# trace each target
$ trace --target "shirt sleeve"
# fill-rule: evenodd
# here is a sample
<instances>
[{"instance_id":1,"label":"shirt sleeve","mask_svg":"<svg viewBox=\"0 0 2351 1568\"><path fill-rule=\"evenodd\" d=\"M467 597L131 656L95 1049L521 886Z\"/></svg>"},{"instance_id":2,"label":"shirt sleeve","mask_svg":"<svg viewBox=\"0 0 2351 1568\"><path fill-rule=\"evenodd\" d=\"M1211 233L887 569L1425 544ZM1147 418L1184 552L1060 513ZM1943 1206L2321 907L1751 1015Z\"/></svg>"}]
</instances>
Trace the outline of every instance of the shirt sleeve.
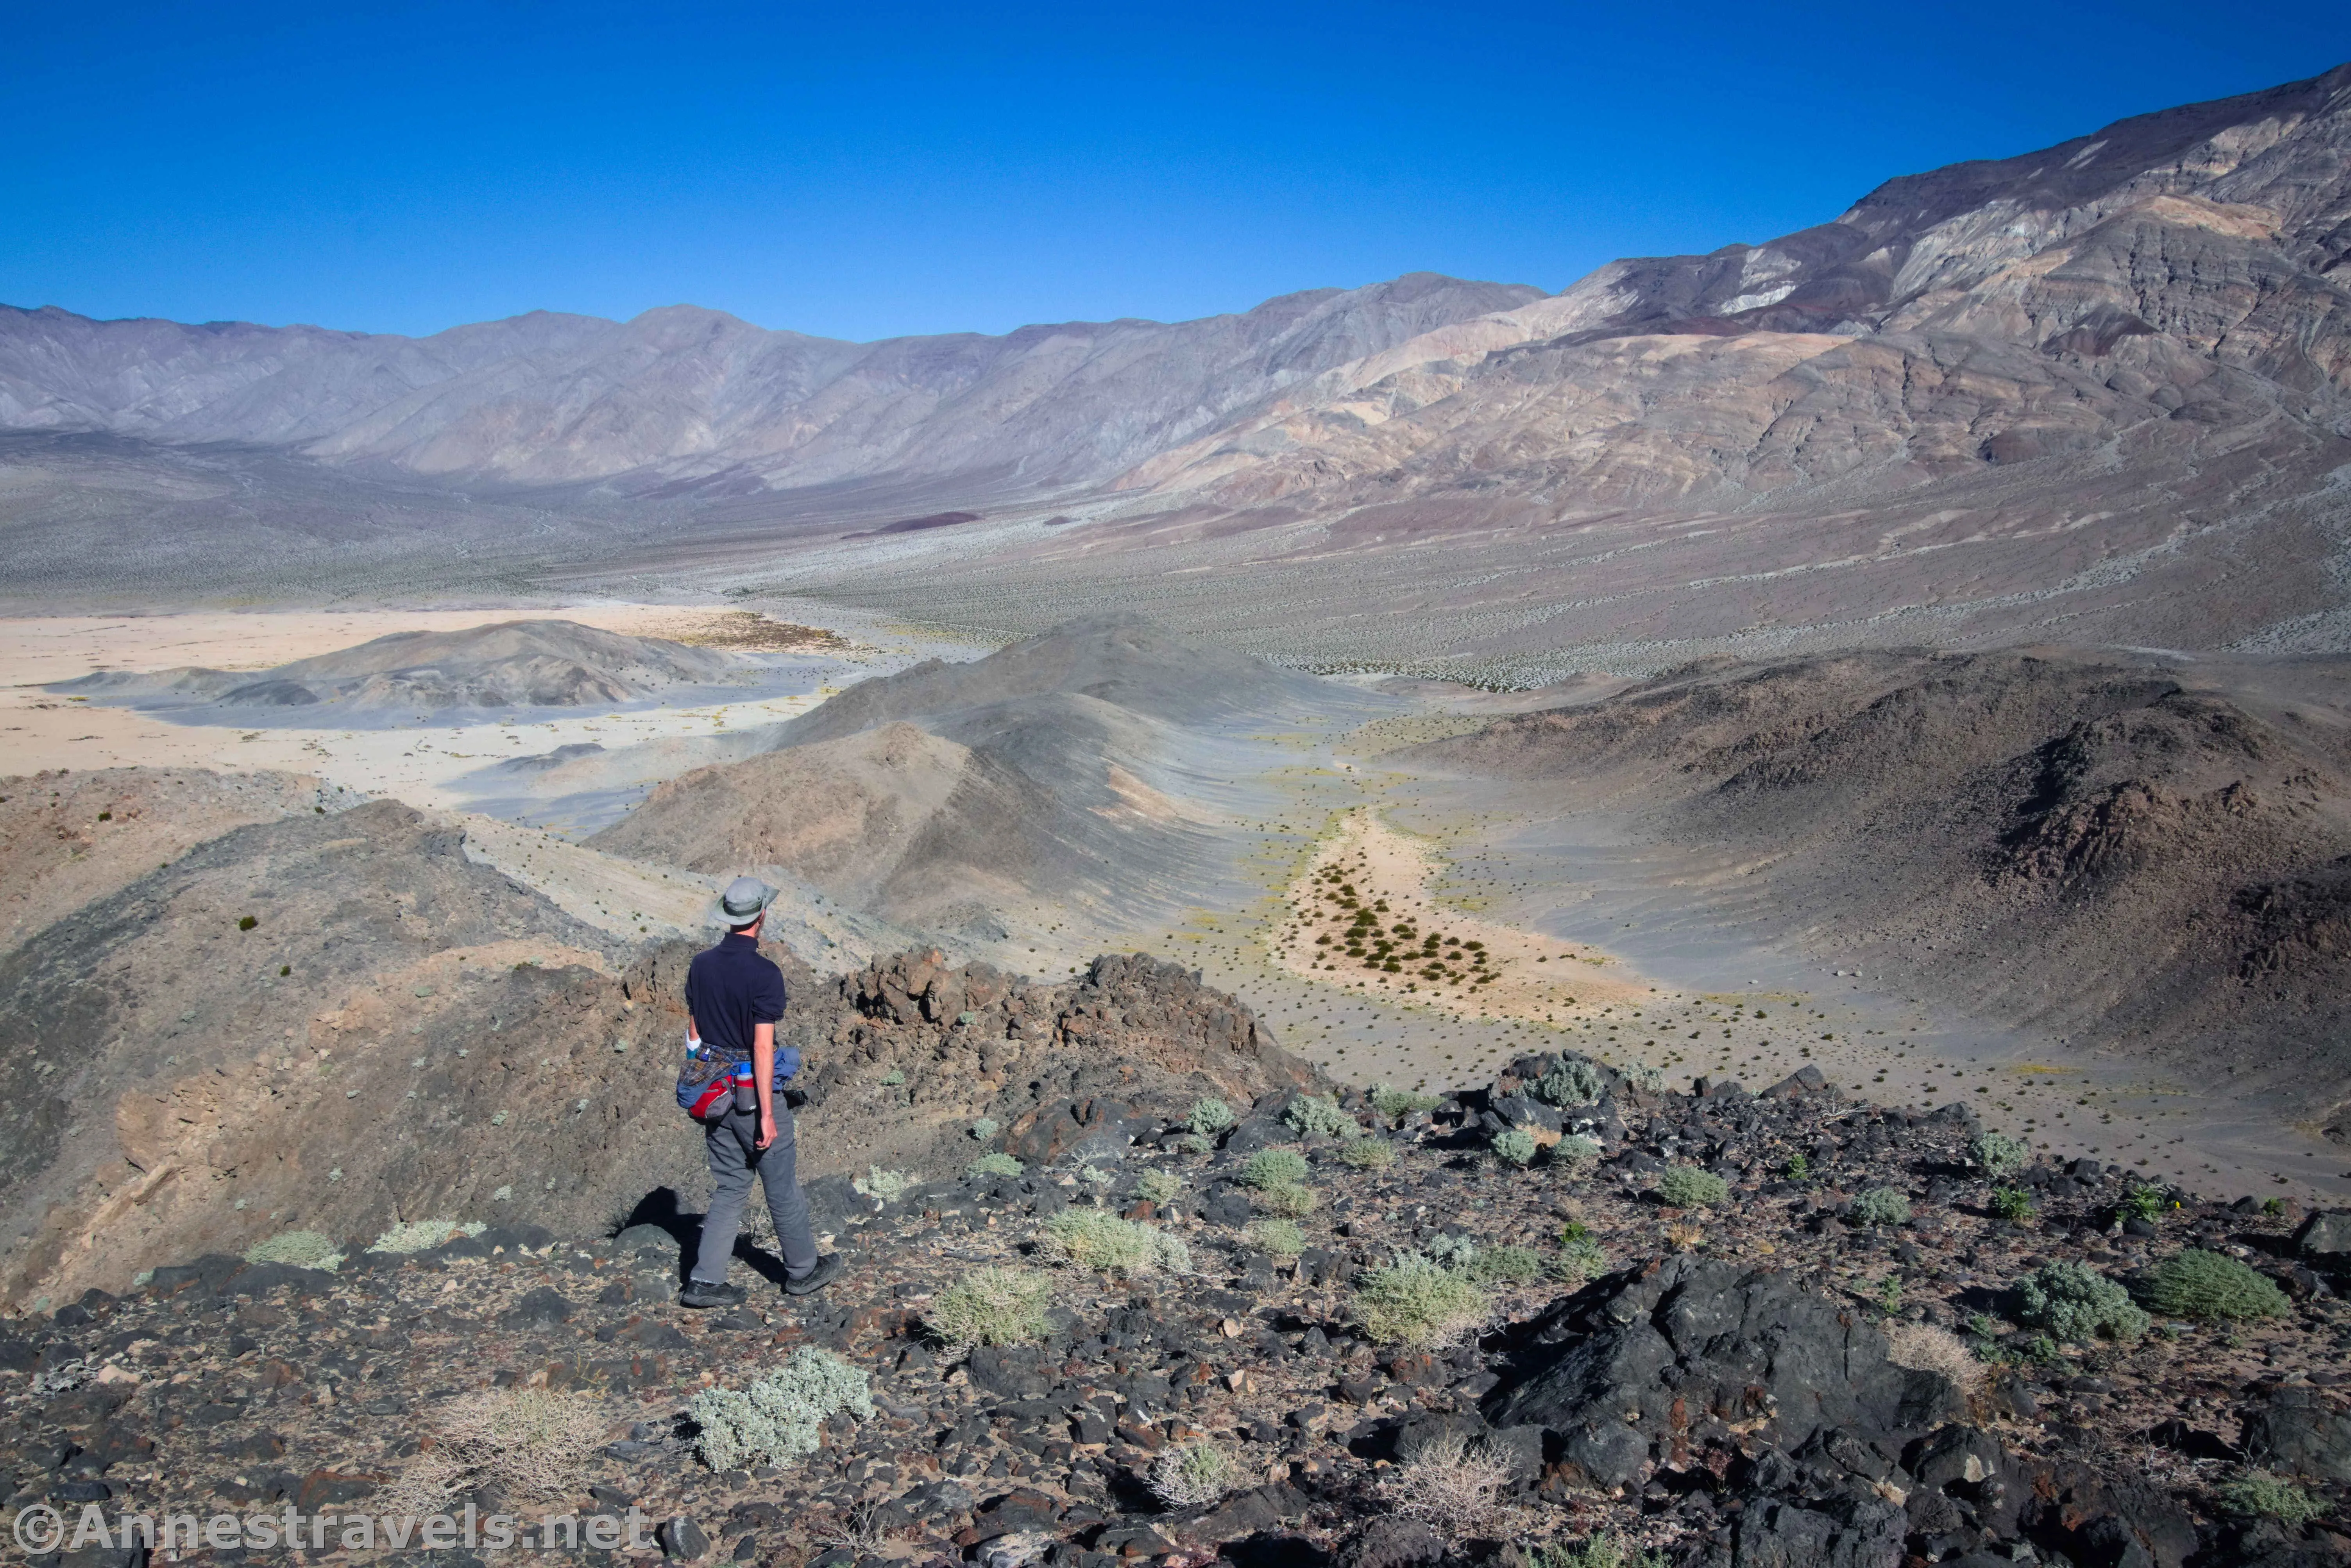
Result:
<instances>
[{"instance_id":1,"label":"shirt sleeve","mask_svg":"<svg viewBox=\"0 0 2351 1568\"><path fill-rule=\"evenodd\" d=\"M784 1017L787 1002L787 990L780 969L770 961L763 965L765 971L755 988L752 1002L752 1019L755 1023L777 1023Z\"/></svg>"}]
</instances>

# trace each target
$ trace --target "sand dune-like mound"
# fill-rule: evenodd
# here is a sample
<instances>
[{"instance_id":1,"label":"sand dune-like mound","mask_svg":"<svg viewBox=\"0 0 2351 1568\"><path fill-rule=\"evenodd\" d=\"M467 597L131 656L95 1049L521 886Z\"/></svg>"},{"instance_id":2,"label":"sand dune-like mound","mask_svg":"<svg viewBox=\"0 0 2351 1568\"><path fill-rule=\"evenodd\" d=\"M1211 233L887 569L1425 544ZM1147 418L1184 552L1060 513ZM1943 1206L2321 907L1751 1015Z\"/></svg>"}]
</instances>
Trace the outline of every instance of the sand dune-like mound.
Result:
<instances>
[{"instance_id":1,"label":"sand dune-like mound","mask_svg":"<svg viewBox=\"0 0 2351 1568\"><path fill-rule=\"evenodd\" d=\"M775 751L690 772L658 788L638 809L591 841L610 852L714 873L753 866L780 868L889 918L946 933L1000 937L1007 911L1075 898L1094 900L1112 921L1159 919L1205 895L1231 852L1213 830L1219 814L1179 788L1177 763L1217 726L1277 716L1333 700L1324 683L1176 636L1137 617L1081 620L968 664L929 663L856 685L779 729Z\"/></svg>"},{"instance_id":2,"label":"sand dune-like mound","mask_svg":"<svg viewBox=\"0 0 2351 1568\"><path fill-rule=\"evenodd\" d=\"M2119 658L1896 652L1753 664L1717 663L1669 675L1593 706L1520 716L1403 754L1416 764L1530 781L1553 800L1622 808L1664 841L1744 855L1788 924L1872 971L1908 976L1993 1015L2175 1060L2251 1084L2292 1081L2339 1100L2351 1085L2351 957L2344 940L2345 860L2351 842L2351 723L2340 660L2215 671Z\"/></svg>"},{"instance_id":3,"label":"sand dune-like mound","mask_svg":"<svg viewBox=\"0 0 2351 1568\"><path fill-rule=\"evenodd\" d=\"M862 682L783 727L779 739L786 746L835 738L893 720L923 720L945 714L1052 694L1081 695L1167 724L1192 726L1280 711L1285 706L1329 700L1321 683L1219 646L1184 638L1142 616L1116 614L1074 620L968 664L949 664L934 659L887 677Z\"/></svg>"},{"instance_id":4,"label":"sand dune-like mound","mask_svg":"<svg viewBox=\"0 0 2351 1568\"><path fill-rule=\"evenodd\" d=\"M63 693L151 705L211 706L241 709L300 708L329 704L355 713L622 704L684 685L724 683L746 678L749 667L727 653L670 641L609 632L561 619L500 622L460 631L397 632L346 649L255 673L191 668L153 673L101 672L50 688Z\"/></svg>"},{"instance_id":5,"label":"sand dune-like mound","mask_svg":"<svg viewBox=\"0 0 2351 1568\"><path fill-rule=\"evenodd\" d=\"M597 849L716 875L755 866L785 870L851 904L909 925L985 938L1002 936L1004 912L1057 899L1101 897L1136 918L1182 906L1214 873L1221 851L1202 808L1156 789L1141 777L1149 739L1122 711L1083 697L1057 696L932 717L946 735L902 722L700 769L661 786L634 812L590 840Z\"/></svg>"}]
</instances>

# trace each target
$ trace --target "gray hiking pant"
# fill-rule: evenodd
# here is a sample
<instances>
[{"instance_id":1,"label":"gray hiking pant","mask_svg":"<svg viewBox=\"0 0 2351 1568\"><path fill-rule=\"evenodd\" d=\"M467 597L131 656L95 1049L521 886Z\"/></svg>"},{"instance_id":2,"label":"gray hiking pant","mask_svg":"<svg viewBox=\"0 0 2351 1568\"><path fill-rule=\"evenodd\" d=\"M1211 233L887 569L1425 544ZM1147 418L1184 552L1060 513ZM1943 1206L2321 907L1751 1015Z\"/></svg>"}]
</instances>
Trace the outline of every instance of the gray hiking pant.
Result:
<instances>
[{"instance_id":1,"label":"gray hiking pant","mask_svg":"<svg viewBox=\"0 0 2351 1568\"><path fill-rule=\"evenodd\" d=\"M804 1278L816 1265L819 1256L811 1233L808 1205L796 1176L796 1136L793 1118L779 1098L774 1108L777 1139L767 1150L756 1148L759 1123L757 1112L732 1112L705 1123L708 1166L715 1184L691 1279L711 1284L724 1282L755 1175L762 1185L788 1276Z\"/></svg>"}]
</instances>

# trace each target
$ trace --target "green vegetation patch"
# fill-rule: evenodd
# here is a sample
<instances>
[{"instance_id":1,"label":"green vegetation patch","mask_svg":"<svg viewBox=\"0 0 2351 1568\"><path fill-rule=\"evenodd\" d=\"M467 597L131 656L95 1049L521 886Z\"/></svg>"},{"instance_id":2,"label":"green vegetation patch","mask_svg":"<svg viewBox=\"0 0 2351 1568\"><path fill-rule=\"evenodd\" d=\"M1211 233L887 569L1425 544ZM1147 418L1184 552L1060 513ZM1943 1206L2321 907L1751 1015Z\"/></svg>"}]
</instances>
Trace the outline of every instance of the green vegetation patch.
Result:
<instances>
[{"instance_id":1,"label":"green vegetation patch","mask_svg":"<svg viewBox=\"0 0 2351 1568\"><path fill-rule=\"evenodd\" d=\"M1673 1166L1660 1175L1656 1189L1660 1200L1672 1207L1685 1208L1712 1207L1728 1201L1729 1187L1725 1178L1692 1166Z\"/></svg>"},{"instance_id":2,"label":"green vegetation patch","mask_svg":"<svg viewBox=\"0 0 2351 1568\"><path fill-rule=\"evenodd\" d=\"M1013 1268L987 1268L976 1270L935 1295L923 1320L925 1327L943 1343L958 1346L977 1344L1003 1345L1042 1340L1048 1330L1046 1313L1054 1287L1052 1278L1036 1270Z\"/></svg>"},{"instance_id":3,"label":"green vegetation patch","mask_svg":"<svg viewBox=\"0 0 2351 1568\"><path fill-rule=\"evenodd\" d=\"M1352 1304L1356 1322L1375 1343L1430 1348L1447 1344L1483 1321L1490 1307L1486 1292L1462 1271L1449 1270L1420 1253L1400 1253L1390 1265L1366 1272L1356 1284Z\"/></svg>"},{"instance_id":4,"label":"green vegetation patch","mask_svg":"<svg viewBox=\"0 0 2351 1568\"><path fill-rule=\"evenodd\" d=\"M2288 1299L2273 1281L2235 1258L2191 1248L2162 1262L2147 1277L2141 1295L2150 1307L2168 1315L2211 1322L2277 1316L2289 1311Z\"/></svg>"},{"instance_id":5,"label":"green vegetation patch","mask_svg":"<svg viewBox=\"0 0 2351 1568\"><path fill-rule=\"evenodd\" d=\"M2060 1260L2043 1264L2019 1284L2020 1321L2030 1327L2040 1328L2058 1339L2086 1343L2102 1337L2132 1342L2145 1335L2150 1322L2148 1315L2133 1302L2126 1290L2080 1263Z\"/></svg>"},{"instance_id":6,"label":"green vegetation patch","mask_svg":"<svg viewBox=\"0 0 2351 1568\"><path fill-rule=\"evenodd\" d=\"M1241 1166L1234 1178L1238 1184L1256 1188L1302 1185L1309 1173L1309 1165L1303 1155L1289 1149L1264 1149L1252 1154Z\"/></svg>"}]
</instances>

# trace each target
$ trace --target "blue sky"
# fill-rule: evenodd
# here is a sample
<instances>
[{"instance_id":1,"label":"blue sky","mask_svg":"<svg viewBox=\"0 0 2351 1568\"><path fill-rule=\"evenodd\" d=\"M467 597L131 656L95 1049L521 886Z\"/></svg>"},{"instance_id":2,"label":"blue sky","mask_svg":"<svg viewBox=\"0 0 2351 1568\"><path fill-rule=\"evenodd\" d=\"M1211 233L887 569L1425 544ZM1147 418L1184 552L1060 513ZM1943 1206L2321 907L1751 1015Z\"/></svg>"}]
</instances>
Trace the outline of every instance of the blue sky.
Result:
<instances>
[{"instance_id":1,"label":"blue sky","mask_svg":"<svg viewBox=\"0 0 2351 1568\"><path fill-rule=\"evenodd\" d=\"M540 308L619 317L680 301L723 308L762 325L856 339L1132 315L1173 319L1246 308L1271 295L1426 269L1559 288L1614 256L1708 249L1825 221L1883 178L1965 158L2015 154L2141 111L2305 78L2351 57L2351 6L2286 0L2216 13L2209 5L1816 5L1129 6L433 5L24 7L0 49L0 101L10 106L10 174L0 235L0 302L81 311L417 333Z\"/></svg>"}]
</instances>

